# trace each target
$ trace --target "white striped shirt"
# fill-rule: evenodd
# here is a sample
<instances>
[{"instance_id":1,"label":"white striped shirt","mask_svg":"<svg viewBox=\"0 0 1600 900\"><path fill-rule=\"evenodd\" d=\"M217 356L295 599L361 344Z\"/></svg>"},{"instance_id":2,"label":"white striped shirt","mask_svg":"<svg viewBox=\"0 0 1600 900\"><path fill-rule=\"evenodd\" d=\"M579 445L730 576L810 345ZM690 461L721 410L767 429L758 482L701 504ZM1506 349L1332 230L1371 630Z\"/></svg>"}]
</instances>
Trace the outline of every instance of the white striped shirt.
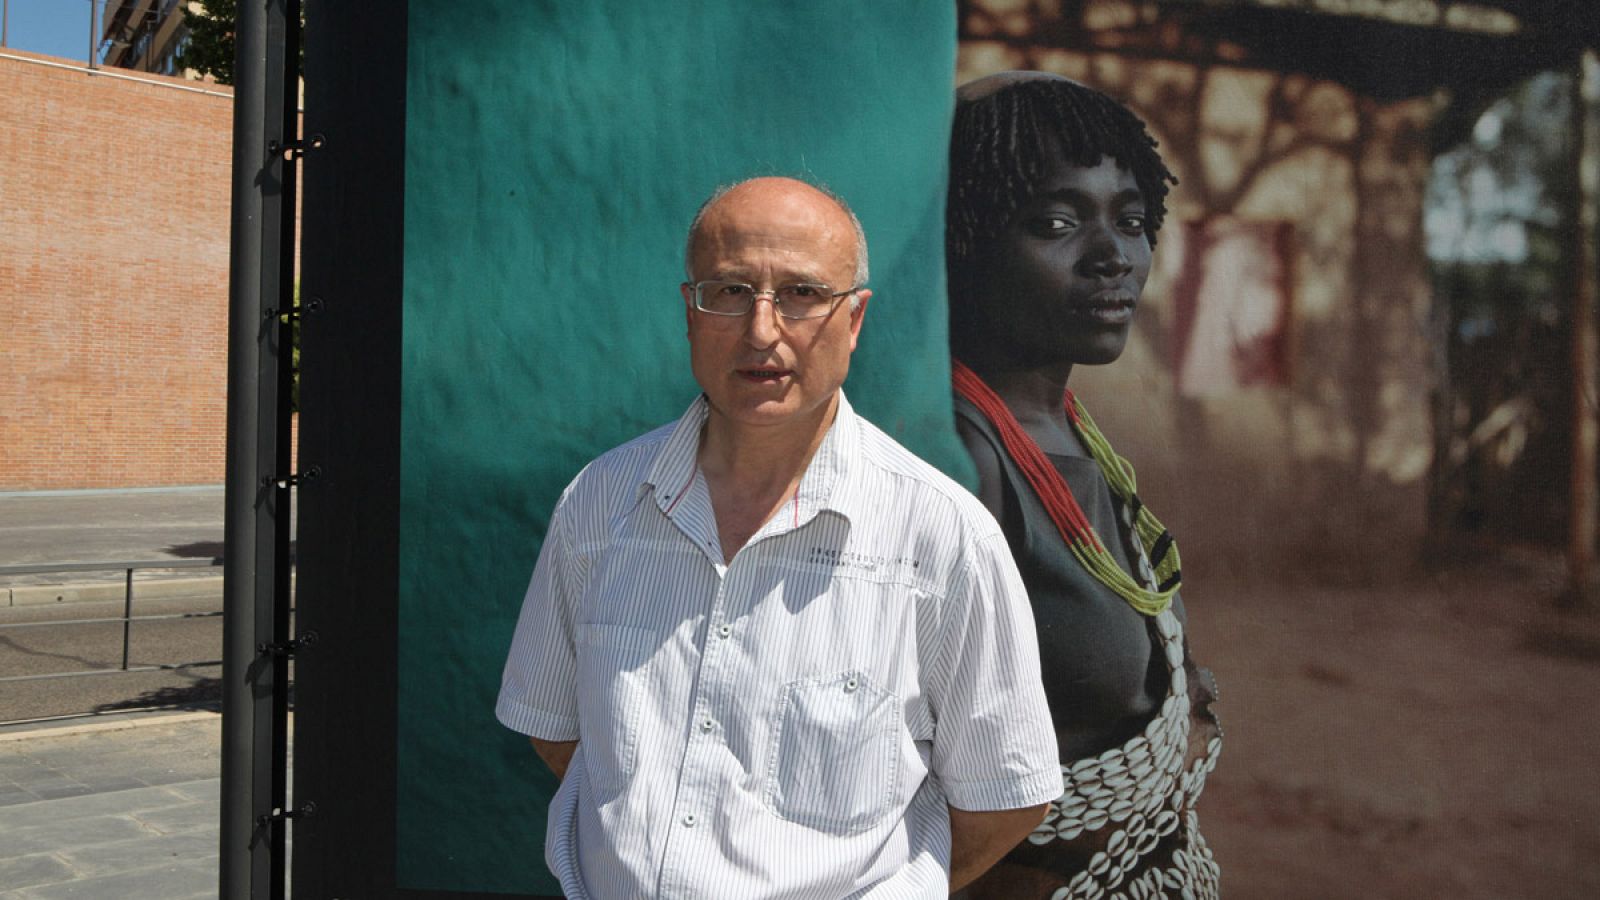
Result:
<instances>
[{"instance_id":1,"label":"white striped shirt","mask_svg":"<svg viewBox=\"0 0 1600 900\"><path fill-rule=\"evenodd\" d=\"M601 455L571 483L556 507L517 625L495 712L508 727L544 740L580 742L551 808L545 855L569 898L941 898L947 895L950 833L946 804L968 810L999 810L1043 804L1061 793L1056 743L1040 681L1036 637L1024 588L996 522L967 492L854 413L841 394L838 413L790 501L725 565L697 452L708 408L703 396L678 421Z\"/></svg>"}]
</instances>

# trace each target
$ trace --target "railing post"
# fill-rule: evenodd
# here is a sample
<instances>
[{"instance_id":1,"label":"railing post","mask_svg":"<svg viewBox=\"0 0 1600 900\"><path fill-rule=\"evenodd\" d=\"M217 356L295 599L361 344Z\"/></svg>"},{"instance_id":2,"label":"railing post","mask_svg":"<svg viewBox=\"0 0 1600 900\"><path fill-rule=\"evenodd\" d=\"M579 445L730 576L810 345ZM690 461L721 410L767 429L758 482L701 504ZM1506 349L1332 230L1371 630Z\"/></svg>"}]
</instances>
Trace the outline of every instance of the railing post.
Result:
<instances>
[{"instance_id":1,"label":"railing post","mask_svg":"<svg viewBox=\"0 0 1600 900\"><path fill-rule=\"evenodd\" d=\"M129 654L132 612L133 590L134 592L133 579L134 568L128 566L126 570L125 593L125 598L123 614L123 634L121 668L124 672L129 669Z\"/></svg>"}]
</instances>

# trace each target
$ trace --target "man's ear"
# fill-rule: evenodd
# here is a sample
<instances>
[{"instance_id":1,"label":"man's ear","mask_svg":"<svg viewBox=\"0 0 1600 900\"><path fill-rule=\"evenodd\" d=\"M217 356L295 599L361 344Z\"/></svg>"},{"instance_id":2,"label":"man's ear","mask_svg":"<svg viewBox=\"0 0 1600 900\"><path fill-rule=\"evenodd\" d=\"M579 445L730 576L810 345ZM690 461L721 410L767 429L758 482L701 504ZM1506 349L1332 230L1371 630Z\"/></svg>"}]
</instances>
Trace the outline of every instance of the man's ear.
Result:
<instances>
[{"instance_id":1,"label":"man's ear","mask_svg":"<svg viewBox=\"0 0 1600 900\"><path fill-rule=\"evenodd\" d=\"M687 282L680 283L680 294L684 301L685 307L686 329L692 328L693 319L695 312L693 298L693 286Z\"/></svg>"},{"instance_id":2,"label":"man's ear","mask_svg":"<svg viewBox=\"0 0 1600 900\"><path fill-rule=\"evenodd\" d=\"M852 352L856 345L872 291L868 289L860 289L853 294L859 300L850 311L851 348Z\"/></svg>"}]
</instances>

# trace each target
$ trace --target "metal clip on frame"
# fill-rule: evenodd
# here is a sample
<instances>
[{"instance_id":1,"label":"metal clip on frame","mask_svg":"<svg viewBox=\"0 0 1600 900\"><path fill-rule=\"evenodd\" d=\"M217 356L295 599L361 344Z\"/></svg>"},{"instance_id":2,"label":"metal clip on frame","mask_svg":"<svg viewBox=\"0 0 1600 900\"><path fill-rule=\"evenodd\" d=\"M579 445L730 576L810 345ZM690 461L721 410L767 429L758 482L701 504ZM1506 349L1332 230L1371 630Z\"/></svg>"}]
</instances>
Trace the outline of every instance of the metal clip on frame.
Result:
<instances>
[{"instance_id":1,"label":"metal clip on frame","mask_svg":"<svg viewBox=\"0 0 1600 900\"><path fill-rule=\"evenodd\" d=\"M300 651L315 645L318 640L318 633L312 629L301 636L282 643L261 643L257 645L257 653L264 655L279 656L292 658Z\"/></svg>"},{"instance_id":2,"label":"metal clip on frame","mask_svg":"<svg viewBox=\"0 0 1600 900\"><path fill-rule=\"evenodd\" d=\"M268 141L268 153L290 161L300 159L306 151L320 149L325 145L325 138L320 132L303 139L280 142L276 140Z\"/></svg>"},{"instance_id":3,"label":"metal clip on frame","mask_svg":"<svg viewBox=\"0 0 1600 900\"><path fill-rule=\"evenodd\" d=\"M315 480L320 476L320 466L313 465L303 472L292 474L278 479L268 475L262 478L261 483L263 487L274 485L280 489L285 489L301 486Z\"/></svg>"},{"instance_id":4,"label":"metal clip on frame","mask_svg":"<svg viewBox=\"0 0 1600 900\"><path fill-rule=\"evenodd\" d=\"M262 315L265 320L276 318L283 322L288 322L301 319L303 312L320 313L324 307L324 301L319 297L310 297L303 304L299 304L288 310L281 311L274 307L268 307Z\"/></svg>"},{"instance_id":5,"label":"metal clip on frame","mask_svg":"<svg viewBox=\"0 0 1600 900\"><path fill-rule=\"evenodd\" d=\"M278 808L269 813L257 817L256 823L259 828L266 828L275 823L298 818L308 818L314 816L316 811L315 802L308 802L294 809L286 809Z\"/></svg>"}]
</instances>

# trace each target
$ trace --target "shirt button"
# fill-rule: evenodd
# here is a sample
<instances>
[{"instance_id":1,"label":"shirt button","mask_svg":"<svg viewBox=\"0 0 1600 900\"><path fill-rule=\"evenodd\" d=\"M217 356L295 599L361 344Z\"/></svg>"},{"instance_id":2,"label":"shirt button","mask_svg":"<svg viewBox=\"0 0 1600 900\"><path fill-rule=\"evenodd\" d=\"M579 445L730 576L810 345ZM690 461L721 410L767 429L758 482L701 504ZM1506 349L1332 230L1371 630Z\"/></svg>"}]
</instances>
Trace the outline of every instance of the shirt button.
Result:
<instances>
[{"instance_id":1,"label":"shirt button","mask_svg":"<svg viewBox=\"0 0 1600 900\"><path fill-rule=\"evenodd\" d=\"M856 677L852 676L845 682L844 689L847 692L852 692L856 690L859 684Z\"/></svg>"},{"instance_id":2,"label":"shirt button","mask_svg":"<svg viewBox=\"0 0 1600 900\"><path fill-rule=\"evenodd\" d=\"M710 733L714 728L714 722L708 718L701 723L701 731Z\"/></svg>"},{"instance_id":3,"label":"shirt button","mask_svg":"<svg viewBox=\"0 0 1600 900\"><path fill-rule=\"evenodd\" d=\"M696 816L692 813L684 816L682 820L685 827L694 827L697 821Z\"/></svg>"},{"instance_id":4,"label":"shirt button","mask_svg":"<svg viewBox=\"0 0 1600 900\"><path fill-rule=\"evenodd\" d=\"M732 631L731 626L724 624L717 629L717 633L719 637L725 639L731 636Z\"/></svg>"}]
</instances>

